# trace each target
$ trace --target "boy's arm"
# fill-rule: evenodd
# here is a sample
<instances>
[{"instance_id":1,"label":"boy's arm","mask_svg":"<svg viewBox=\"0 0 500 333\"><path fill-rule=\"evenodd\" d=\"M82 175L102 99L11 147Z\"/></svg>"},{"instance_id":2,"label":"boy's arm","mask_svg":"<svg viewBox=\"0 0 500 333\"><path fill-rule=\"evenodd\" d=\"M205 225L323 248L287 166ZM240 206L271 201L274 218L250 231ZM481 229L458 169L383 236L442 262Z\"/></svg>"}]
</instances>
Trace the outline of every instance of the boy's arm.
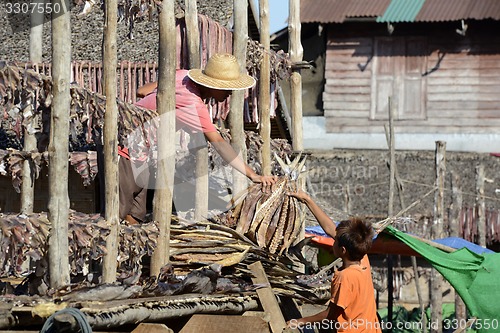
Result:
<instances>
[{"instance_id":1,"label":"boy's arm","mask_svg":"<svg viewBox=\"0 0 500 333\"><path fill-rule=\"evenodd\" d=\"M298 327L307 323L311 323L320 322L326 319L335 320L341 313L342 310L343 309L332 303L328 304L328 308L314 315L297 319L294 319L287 322L287 327L292 328Z\"/></svg>"},{"instance_id":2,"label":"boy's arm","mask_svg":"<svg viewBox=\"0 0 500 333\"><path fill-rule=\"evenodd\" d=\"M300 190L296 192L288 193L291 196L295 197L302 202L305 203L317 220L322 228L330 237L334 238L336 234L336 226L334 222L330 218L316 203L306 192Z\"/></svg>"}]
</instances>

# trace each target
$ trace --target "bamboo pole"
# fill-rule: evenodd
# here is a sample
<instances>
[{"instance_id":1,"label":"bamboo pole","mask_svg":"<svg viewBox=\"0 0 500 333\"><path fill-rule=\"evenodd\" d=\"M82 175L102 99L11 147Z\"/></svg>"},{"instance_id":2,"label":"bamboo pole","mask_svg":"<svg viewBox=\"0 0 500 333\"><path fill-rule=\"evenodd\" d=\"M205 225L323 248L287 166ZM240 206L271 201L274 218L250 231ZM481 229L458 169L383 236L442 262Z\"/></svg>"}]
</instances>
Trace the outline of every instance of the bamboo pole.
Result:
<instances>
[{"instance_id":1,"label":"bamboo pole","mask_svg":"<svg viewBox=\"0 0 500 333\"><path fill-rule=\"evenodd\" d=\"M169 254L170 226L172 210L172 190L174 177L175 161L175 80L176 58L176 31L174 11L174 1L168 0L163 0L159 9L159 73L157 95L157 108L160 119L158 134L158 145L157 182L153 206L153 217L159 226L159 235L156 248L152 256L150 273L153 277L158 275L161 267L169 261Z\"/></svg>"},{"instance_id":2,"label":"bamboo pole","mask_svg":"<svg viewBox=\"0 0 500 333\"><path fill-rule=\"evenodd\" d=\"M451 171L452 191L452 203L450 221L450 229L449 227L451 237L460 237L459 230L459 224L463 201L459 175L457 172ZM466 308L465 304L458 293L455 290L455 317L458 323L463 322L467 319Z\"/></svg>"},{"instance_id":3,"label":"bamboo pole","mask_svg":"<svg viewBox=\"0 0 500 333\"><path fill-rule=\"evenodd\" d=\"M303 150L302 112L302 80L300 68L293 68L290 80L291 84L291 99L290 108L292 116L292 132L293 141L292 146L295 151L299 151ZM301 62L303 58L303 49L301 43L300 3L300 0L290 0L289 5L289 16L288 23L290 59L292 64Z\"/></svg>"},{"instance_id":4,"label":"bamboo pole","mask_svg":"<svg viewBox=\"0 0 500 333\"><path fill-rule=\"evenodd\" d=\"M260 121L260 135L263 140L261 151L262 163L262 175L271 175L271 150L270 146L271 136L270 113L270 60L269 56L270 52L269 14L269 4L268 0L259 0L260 35L260 42L263 47L262 63L260 67L259 90L259 95L258 108L261 112Z\"/></svg>"},{"instance_id":5,"label":"bamboo pole","mask_svg":"<svg viewBox=\"0 0 500 333\"><path fill-rule=\"evenodd\" d=\"M246 62L248 31L248 22L247 20L248 0L235 0L233 4L234 25L233 34L233 52L239 63L241 72L246 72ZM234 91L231 96L230 105L231 110L228 115L230 134L231 132L231 144L234 150L241 155L242 161L247 161L247 154L245 142L244 124L243 115L245 91ZM247 188L247 178L233 167L232 173L233 179L233 196Z\"/></svg>"},{"instance_id":6,"label":"bamboo pole","mask_svg":"<svg viewBox=\"0 0 500 333\"><path fill-rule=\"evenodd\" d=\"M435 167L436 175L436 185L438 189L435 195L434 222L431 228L431 234L434 239L443 237L444 204L444 186L446 167L446 160L445 155L446 147L446 143L442 141L437 141L436 144ZM443 277L436 269L432 268L431 271L431 321L432 323L430 331L432 333L437 333L442 332L442 293Z\"/></svg>"},{"instance_id":7,"label":"bamboo pole","mask_svg":"<svg viewBox=\"0 0 500 333\"><path fill-rule=\"evenodd\" d=\"M480 164L480 165L476 166L475 173L476 171L476 197L475 201L476 201L478 221L477 226L478 235L479 241L479 245L486 248L486 232L485 205L484 194L485 174L484 165Z\"/></svg>"},{"instance_id":8,"label":"bamboo pole","mask_svg":"<svg viewBox=\"0 0 500 333\"><path fill-rule=\"evenodd\" d=\"M35 10L30 13L30 24L29 47L29 52L30 62L37 68L37 64L42 63L42 49L44 16L42 12ZM21 213L28 214L33 212L34 202L34 179L30 161L26 159L23 163L21 191ZM36 150L37 146L37 141L35 135L24 128L24 145L23 150L26 152L30 152ZM30 102L31 114L34 115L35 111L35 101ZM35 3L37 9L40 3L45 8L45 0L37 0ZM31 121L32 127L34 124L34 118Z\"/></svg>"},{"instance_id":9,"label":"bamboo pole","mask_svg":"<svg viewBox=\"0 0 500 333\"><path fill-rule=\"evenodd\" d=\"M195 221L199 221L207 217L208 209L208 201L209 193L208 188L209 184L208 177L208 145L200 145L196 152L196 167L195 171L196 179L195 202L195 210L194 217ZM200 37L198 25L198 17L196 0L185 0L186 7L185 14L189 62L190 68L200 68L201 64L200 47Z\"/></svg>"},{"instance_id":10,"label":"bamboo pole","mask_svg":"<svg viewBox=\"0 0 500 333\"><path fill-rule=\"evenodd\" d=\"M388 209L388 216L391 217L393 216L394 195L395 183L395 149L394 128L394 124L395 112L392 106L391 96L388 100L389 122L389 140L390 170L389 188ZM393 283L393 258L392 254L387 256L388 272L388 314L387 319L389 323L392 323L393 317L393 292L394 288ZM389 327L389 332L392 332L392 324Z\"/></svg>"},{"instance_id":11,"label":"bamboo pole","mask_svg":"<svg viewBox=\"0 0 500 333\"><path fill-rule=\"evenodd\" d=\"M49 156L49 191L48 216L51 226L49 241L49 260L50 286L55 290L70 283L69 266L68 229L69 203L68 186L69 126L70 93L71 57L71 36L69 4L69 0L53 0L53 5L58 4L64 11L52 17L52 58L53 98L51 114L50 139L48 150Z\"/></svg>"},{"instance_id":12,"label":"bamboo pole","mask_svg":"<svg viewBox=\"0 0 500 333\"><path fill-rule=\"evenodd\" d=\"M106 244L107 252L104 257L103 262L103 283L112 283L116 281L118 249L119 207L119 177L117 144L118 132L118 110L116 98L117 94L117 75L116 71L117 65L117 0L106 0L105 4L104 41L103 45L104 93L106 97L106 109L104 121L104 132L103 136L105 185L105 218L111 231L106 239Z\"/></svg>"},{"instance_id":13,"label":"bamboo pole","mask_svg":"<svg viewBox=\"0 0 500 333\"><path fill-rule=\"evenodd\" d=\"M425 312L425 308L423 300L422 293L419 282L419 274L418 269L417 260L415 256L411 256L411 261L415 279L415 283L417 294L420 310L421 318L421 322L423 330L423 333L427 333L427 326ZM396 185L400 201L401 209L406 211L407 207L404 199L402 182L399 176L397 165L396 161L394 159L394 173ZM391 147L390 138L390 134L388 126L385 126L386 139L389 147Z\"/></svg>"}]
</instances>

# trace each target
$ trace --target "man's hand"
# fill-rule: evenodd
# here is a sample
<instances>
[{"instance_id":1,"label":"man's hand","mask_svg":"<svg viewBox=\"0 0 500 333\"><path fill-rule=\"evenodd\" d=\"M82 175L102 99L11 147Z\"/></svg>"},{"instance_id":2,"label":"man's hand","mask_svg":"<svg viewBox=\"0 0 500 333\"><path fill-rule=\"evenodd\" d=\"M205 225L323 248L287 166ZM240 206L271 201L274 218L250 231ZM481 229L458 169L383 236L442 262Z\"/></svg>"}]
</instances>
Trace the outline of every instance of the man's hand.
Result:
<instances>
[{"instance_id":1,"label":"man's hand","mask_svg":"<svg viewBox=\"0 0 500 333\"><path fill-rule=\"evenodd\" d=\"M262 183L262 191L268 193L272 186L277 182L278 178L277 176L263 176L255 174L249 178L255 183Z\"/></svg>"}]
</instances>

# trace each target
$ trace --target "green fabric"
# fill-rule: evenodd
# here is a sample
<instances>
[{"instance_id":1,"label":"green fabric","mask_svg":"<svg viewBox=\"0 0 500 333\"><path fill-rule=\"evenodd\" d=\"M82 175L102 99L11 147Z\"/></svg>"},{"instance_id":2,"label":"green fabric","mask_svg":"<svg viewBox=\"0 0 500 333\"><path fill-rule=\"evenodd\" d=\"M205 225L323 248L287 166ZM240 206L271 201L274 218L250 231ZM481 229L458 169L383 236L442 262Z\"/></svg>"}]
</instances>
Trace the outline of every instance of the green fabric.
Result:
<instances>
[{"instance_id":1,"label":"green fabric","mask_svg":"<svg viewBox=\"0 0 500 333\"><path fill-rule=\"evenodd\" d=\"M456 251L451 253L447 253L391 227L387 227L384 231L402 241L428 260L434 268L440 272L444 277L455 289L459 294L465 303L472 316L477 317L477 332L500 332L500 253L488 254L479 255L465 248Z\"/></svg>"}]
</instances>

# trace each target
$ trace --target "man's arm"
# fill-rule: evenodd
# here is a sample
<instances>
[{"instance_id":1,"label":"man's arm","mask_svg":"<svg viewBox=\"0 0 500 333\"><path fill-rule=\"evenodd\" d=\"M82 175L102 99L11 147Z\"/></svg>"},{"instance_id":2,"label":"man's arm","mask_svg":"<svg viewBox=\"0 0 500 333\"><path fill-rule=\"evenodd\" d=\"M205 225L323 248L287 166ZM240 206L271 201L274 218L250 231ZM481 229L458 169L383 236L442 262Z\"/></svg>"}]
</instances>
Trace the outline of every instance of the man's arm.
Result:
<instances>
[{"instance_id":1,"label":"man's arm","mask_svg":"<svg viewBox=\"0 0 500 333\"><path fill-rule=\"evenodd\" d=\"M317 220L322 228L330 237L334 238L336 234L336 226L334 222L330 218L316 203L305 191L299 190L300 191L290 193L288 194L296 198L306 204Z\"/></svg>"},{"instance_id":2,"label":"man's arm","mask_svg":"<svg viewBox=\"0 0 500 333\"><path fill-rule=\"evenodd\" d=\"M157 82L150 82L138 88L136 93L137 97L143 98L144 97L148 95L152 92L157 88Z\"/></svg>"},{"instance_id":3,"label":"man's arm","mask_svg":"<svg viewBox=\"0 0 500 333\"><path fill-rule=\"evenodd\" d=\"M241 173L248 177L252 181L256 183L261 183L265 186L273 185L276 181L276 178L273 176L261 176L255 173L254 170L247 165L234 150L232 146L223 139L219 133L215 131L216 132L208 132L204 133L206 138L214 147L224 160Z\"/></svg>"}]
</instances>

